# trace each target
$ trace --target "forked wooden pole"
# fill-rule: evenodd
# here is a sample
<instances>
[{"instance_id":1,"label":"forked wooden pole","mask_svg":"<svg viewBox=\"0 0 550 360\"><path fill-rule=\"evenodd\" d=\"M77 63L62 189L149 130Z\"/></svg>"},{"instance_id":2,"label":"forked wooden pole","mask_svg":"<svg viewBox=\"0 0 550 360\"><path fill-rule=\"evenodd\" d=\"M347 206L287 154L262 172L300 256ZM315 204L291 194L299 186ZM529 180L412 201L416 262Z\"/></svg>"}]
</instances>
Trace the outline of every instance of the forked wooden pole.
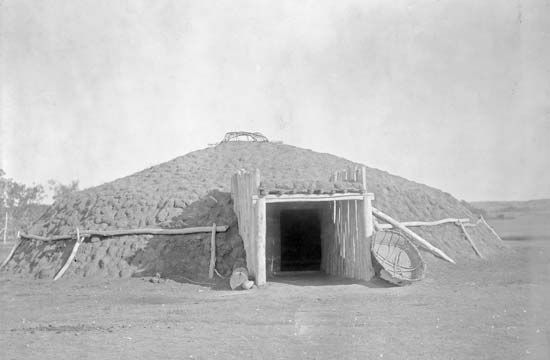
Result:
<instances>
[{"instance_id":1,"label":"forked wooden pole","mask_svg":"<svg viewBox=\"0 0 550 360\"><path fill-rule=\"evenodd\" d=\"M212 279L214 275L214 271L216 259L216 245L215 241L216 235L216 224L214 223L212 227L211 244L211 253L209 271L209 278Z\"/></svg>"},{"instance_id":2,"label":"forked wooden pole","mask_svg":"<svg viewBox=\"0 0 550 360\"><path fill-rule=\"evenodd\" d=\"M391 224L395 227L398 228L415 240L423 247L431 252L436 255L451 263L456 264L454 260L444 253L443 251L432 245L427 241L406 227L396 220L392 218L386 214L377 209L373 207L372 208L373 215Z\"/></svg>"},{"instance_id":3,"label":"forked wooden pole","mask_svg":"<svg viewBox=\"0 0 550 360\"><path fill-rule=\"evenodd\" d=\"M466 238L467 239L477 255L481 258L483 259L483 257L479 250L477 248L470 236L466 230L462 222L457 222L458 226L459 225L463 232Z\"/></svg>"},{"instance_id":4,"label":"forked wooden pole","mask_svg":"<svg viewBox=\"0 0 550 360\"><path fill-rule=\"evenodd\" d=\"M57 273L54 278L54 281L57 280L62 277L72 262L77 252L80 245L83 241L85 237L80 237L80 233L78 228L76 229L77 237L74 246L70 254L62 268Z\"/></svg>"}]
</instances>

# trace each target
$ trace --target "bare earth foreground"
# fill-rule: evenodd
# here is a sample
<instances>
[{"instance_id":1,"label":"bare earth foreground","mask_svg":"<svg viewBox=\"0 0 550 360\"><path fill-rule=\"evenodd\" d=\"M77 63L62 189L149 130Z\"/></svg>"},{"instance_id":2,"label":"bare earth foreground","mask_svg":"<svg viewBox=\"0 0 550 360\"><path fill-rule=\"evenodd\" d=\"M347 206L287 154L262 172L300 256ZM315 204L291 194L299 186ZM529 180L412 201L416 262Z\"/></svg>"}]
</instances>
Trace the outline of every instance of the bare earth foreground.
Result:
<instances>
[{"instance_id":1,"label":"bare earth foreground","mask_svg":"<svg viewBox=\"0 0 550 360\"><path fill-rule=\"evenodd\" d=\"M511 248L500 257L485 261L463 262L455 266L430 258L427 279L408 287L388 287L380 281L357 283L315 275L275 279L267 288L236 292L171 281L152 283L144 279L106 280L26 280L4 273L0 276L0 359L52 359L56 358L107 359L169 359L197 358L202 359L267 358L414 359L550 359L550 264L550 240L506 241Z\"/></svg>"}]
</instances>

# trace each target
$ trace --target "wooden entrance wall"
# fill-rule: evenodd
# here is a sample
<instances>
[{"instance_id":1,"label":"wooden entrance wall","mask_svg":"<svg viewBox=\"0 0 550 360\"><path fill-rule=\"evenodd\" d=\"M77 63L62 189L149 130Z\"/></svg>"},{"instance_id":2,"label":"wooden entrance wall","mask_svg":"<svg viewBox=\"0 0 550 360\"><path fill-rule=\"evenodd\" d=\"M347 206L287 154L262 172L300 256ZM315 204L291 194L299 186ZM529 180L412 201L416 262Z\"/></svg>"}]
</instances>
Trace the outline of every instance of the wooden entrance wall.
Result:
<instances>
[{"instance_id":1,"label":"wooden entrance wall","mask_svg":"<svg viewBox=\"0 0 550 360\"><path fill-rule=\"evenodd\" d=\"M327 274L360 280L370 280L373 274L370 251L370 236L366 237L367 231L365 224L364 209L363 204L365 200L343 200L330 203L334 233L333 238L324 238L322 244L322 268ZM370 198L366 201L370 202Z\"/></svg>"},{"instance_id":2,"label":"wooden entrance wall","mask_svg":"<svg viewBox=\"0 0 550 360\"><path fill-rule=\"evenodd\" d=\"M367 192L365 168L351 168L333 173L331 181L361 182L362 194L362 200L338 200L332 202L332 221L334 225L334 238L329 241L323 241L323 257L322 268L327 274L362 280L369 280L375 275L372 266L370 249L371 245L371 237L374 231L372 213L372 201L375 195Z\"/></svg>"},{"instance_id":3,"label":"wooden entrance wall","mask_svg":"<svg viewBox=\"0 0 550 360\"><path fill-rule=\"evenodd\" d=\"M242 170L232 176L231 185L231 189L235 212L238 220L239 228L239 233L242 239L246 255L247 266L249 274L256 278L256 284L261 285L265 282L265 226L266 222L265 217L265 200L262 202L254 202L253 197L258 195L258 190L260 183L260 173L257 168L253 173Z\"/></svg>"},{"instance_id":4,"label":"wooden entrance wall","mask_svg":"<svg viewBox=\"0 0 550 360\"><path fill-rule=\"evenodd\" d=\"M370 280L374 274L372 267L370 252L371 237L373 233L372 206L371 202L375 196L366 192L365 169L351 168L343 171L334 173L330 180L340 182L345 181L362 183L362 192L327 194L259 195L260 177L260 170L249 172L242 170L233 175L231 183L231 188L235 211L239 225L239 233L243 241L249 274L253 276L258 287L266 283L266 203L294 202L295 203L317 201L327 202L327 206L332 206L332 219L334 226L334 236L323 237L322 246L322 269L328 274L362 280Z\"/></svg>"}]
</instances>

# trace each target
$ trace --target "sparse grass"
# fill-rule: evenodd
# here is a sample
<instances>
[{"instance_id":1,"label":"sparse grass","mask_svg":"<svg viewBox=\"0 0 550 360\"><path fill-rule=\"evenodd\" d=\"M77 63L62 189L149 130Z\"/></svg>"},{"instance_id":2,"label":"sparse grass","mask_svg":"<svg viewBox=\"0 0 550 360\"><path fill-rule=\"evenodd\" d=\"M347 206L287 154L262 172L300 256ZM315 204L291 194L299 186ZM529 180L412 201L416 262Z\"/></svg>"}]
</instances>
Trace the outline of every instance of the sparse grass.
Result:
<instances>
[{"instance_id":1,"label":"sparse grass","mask_svg":"<svg viewBox=\"0 0 550 360\"><path fill-rule=\"evenodd\" d=\"M512 248L493 260L463 261L454 266L434 259L429 263L427 279L404 288L380 286L379 282L361 283L346 281L301 278L274 280L267 288L245 292L218 291L199 286L168 281L156 284L138 279L115 280L63 279L59 281L21 279L5 273L0 276L0 335L0 355L7 359L56 359L61 358L124 359L152 358L177 359L376 359L548 359L550 354L548 338L550 319L550 269L547 264L550 253L550 242L509 242Z\"/></svg>"}]
</instances>

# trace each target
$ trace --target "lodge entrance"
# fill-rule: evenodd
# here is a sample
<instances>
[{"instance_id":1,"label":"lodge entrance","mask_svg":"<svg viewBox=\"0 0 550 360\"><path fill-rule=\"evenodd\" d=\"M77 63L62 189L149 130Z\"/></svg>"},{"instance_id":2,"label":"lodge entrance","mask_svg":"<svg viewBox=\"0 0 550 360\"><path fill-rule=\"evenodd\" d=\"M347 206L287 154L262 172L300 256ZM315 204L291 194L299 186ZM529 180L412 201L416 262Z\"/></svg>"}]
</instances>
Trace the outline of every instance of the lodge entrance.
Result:
<instances>
[{"instance_id":1,"label":"lodge entrance","mask_svg":"<svg viewBox=\"0 0 550 360\"><path fill-rule=\"evenodd\" d=\"M321 237L321 215L319 209L303 209L297 210L294 209L290 210L282 210L280 214L280 236L281 256L280 271L319 271L321 268L322 252Z\"/></svg>"},{"instance_id":2,"label":"lodge entrance","mask_svg":"<svg viewBox=\"0 0 550 360\"><path fill-rule=\"evenodd\" d=\"M297 271L322 271L329 275L345 277L361 280L371 280L373 272L370 256L370 238L373 234L372 205L374 194L366 192L366 168L349 167L347 170L337 171L332 174L327 182L322 179L314 179L290 184L267 181L263 184L258 168L251 171L241 170L232 176L231 193L238 222L238 228L244 247L248 272L258 286L264 286L268 274L287 273Z\"/></svg>"}]
</instances>

